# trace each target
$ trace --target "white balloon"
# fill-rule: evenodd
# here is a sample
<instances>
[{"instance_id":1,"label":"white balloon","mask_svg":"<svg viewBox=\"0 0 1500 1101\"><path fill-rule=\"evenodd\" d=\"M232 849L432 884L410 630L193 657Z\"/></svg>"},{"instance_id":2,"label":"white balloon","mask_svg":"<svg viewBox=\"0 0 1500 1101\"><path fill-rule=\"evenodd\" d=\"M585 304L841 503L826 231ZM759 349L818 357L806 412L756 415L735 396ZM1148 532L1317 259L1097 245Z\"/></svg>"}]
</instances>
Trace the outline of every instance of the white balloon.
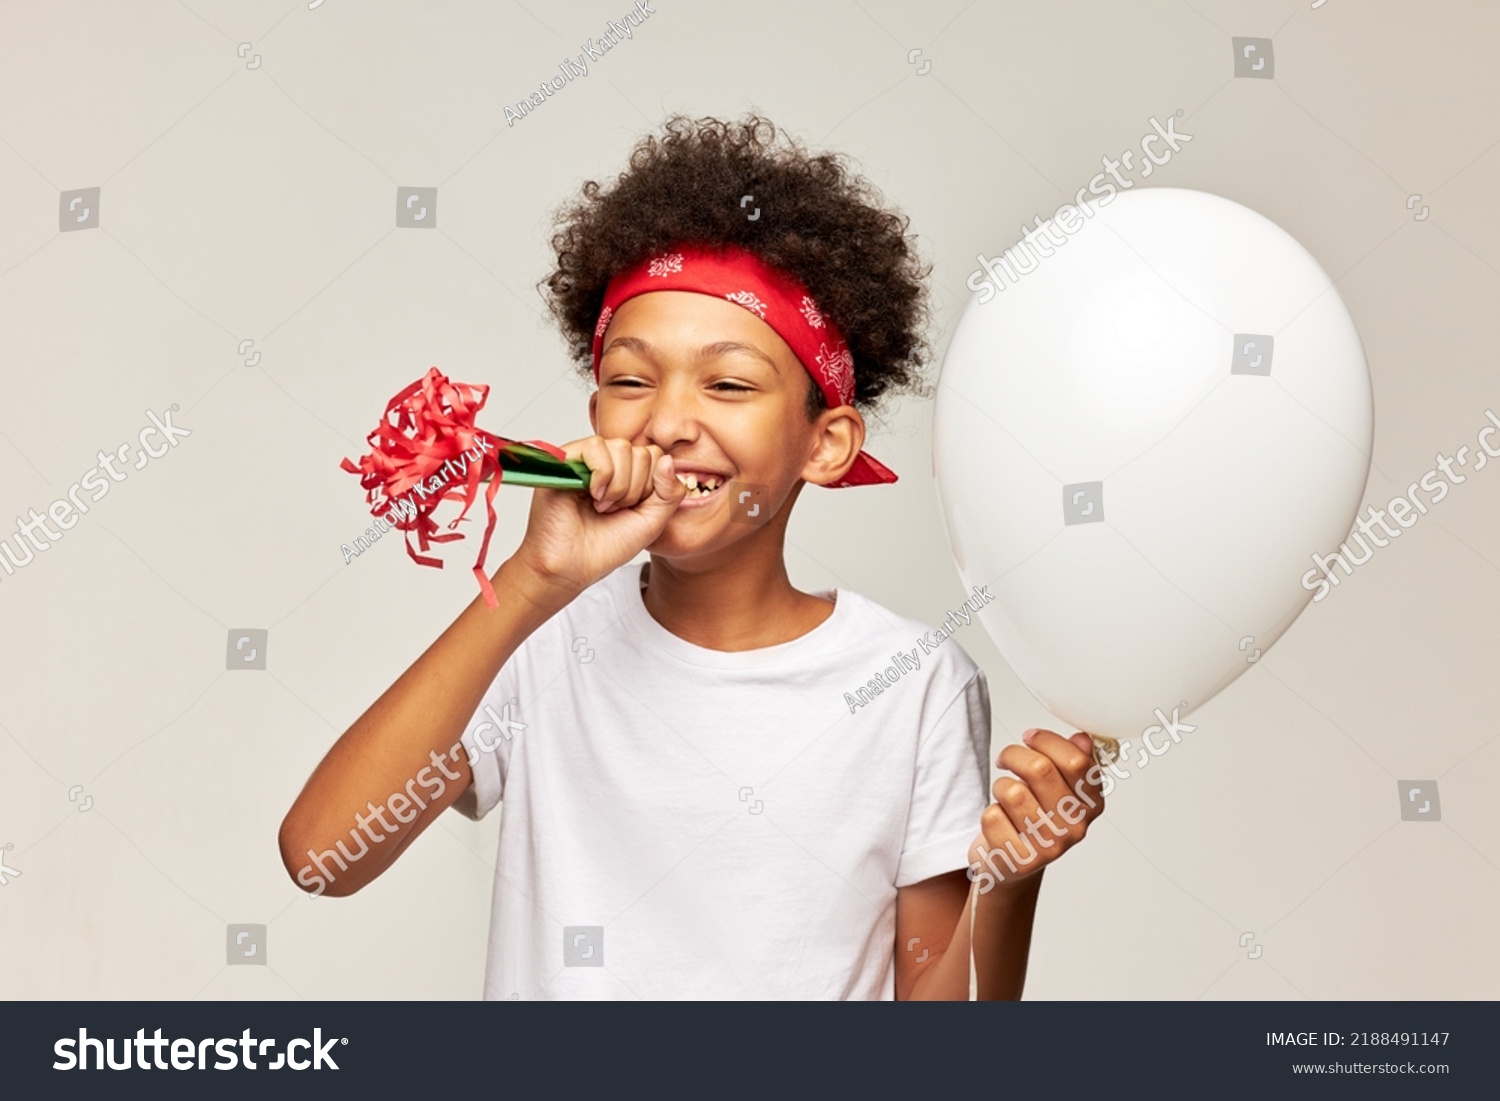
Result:
<instances>
[{"instance_id":1,"label":"white balloon","mask_svg":"<svg viewBox=\"0 0 1500 1101\"><path fill-rule=\"evenodd\" d=\"M1154 709L1196 708L1245 671L1288 627L1313 595L1304 582L1313 554L1338 544L1350 530L1368 475L1373 423L1370 379L1358 333L1331 279L1294 237L1244 205L1205 192L1163 188L1127 192L1088 206L1071 236L1057 229L1052 252L1014 282L992 268L1004 290L970 299L943 360L934 410L934 470L953 552L965 585L985 586L993 599L978 616L1017 676L1051 713L1090 733L1123 738L1153 723Z\"/></svg>"}]
</instances>

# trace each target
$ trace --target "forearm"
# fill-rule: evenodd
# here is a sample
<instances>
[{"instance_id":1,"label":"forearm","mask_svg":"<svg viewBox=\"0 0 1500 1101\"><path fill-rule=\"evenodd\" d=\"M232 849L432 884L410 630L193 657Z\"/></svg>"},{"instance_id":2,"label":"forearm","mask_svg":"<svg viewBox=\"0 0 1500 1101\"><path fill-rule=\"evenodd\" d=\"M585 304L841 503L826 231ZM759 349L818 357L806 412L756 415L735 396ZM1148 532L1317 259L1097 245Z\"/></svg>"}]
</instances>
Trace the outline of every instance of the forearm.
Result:
<instances>
[{"instance_id":1,"label":"forearm","mask_svg":"<svg viewBox=\"0 0 1500 1101\"><path fill-rule=\"evenodd\" d=\"M341 838L347 846L358 815L370 819L369 804L382 805L395 793L418 792L420 804L403 795L417 816L409 822L366 827L369 852L337 874L327 894L348 895L375 878L470 785L471 773L463 752L455 762L449 755L503 664L532 632L569 601L569 590L544 580L512 557L495 572L493 585L500 606L491 609L479 597L334 744L309 778L283 822L279 840L284 864L294 879L309 863L308 851L326 852ZM411 787L420 774L426 777L423 788ZM313 884L299 881L305 890Z\"/></svg>"},{"instance_id":2,"label":"forearm","mask_svg":"<svg viewBox=\"0 0 1500 1101\"><path fill-rule=\"evenodd\" d=\"M974 958L978 1000L1020 1000L1024 987L1037 902L1045 869L1017 881L999 883L986 894L971 893L971 900L977 894L978 908L974 924Z\"/></svg>"},{"instance_id":3,"label":"forearm","mask_svg":"<svg viewBox=\"0 0 1500 1101\"><path fill-rule=\"evenodd\" d=\"M998 885L981 895L976 884L972 885L952 936L943 954L922 972L913 985L911 1000L968 1000L970 996L971 914L977 903L977 913L973 914L974 935L972 946L978 1000L1019 1000L1023 992L1035 913L1043 870L1019 880Z\"/></svg>"},{"instance_id":4,"label":"forearm","mask_svg":"<svg viewBox=\"0 0 1500 1101\"><path fill-rule=\"evenodd\" d=\"M898 935L912 945L947 928L949 913L962 910L941 959L928 961L922 972L905 956L898 965L898 983L904 978L913 998L967 998L967 964L972 955L978 1000L1018 1000L1023 993L1038 897L1045 868L1085 836L1090 822L1102 814L1104 791L1090 736L1081 732L1065 739L1052 731L1028 729L1019 744L1006 747L996 762L1015 776L996 779L991 788L995 800L981 814L981 833L970 848L980 859L969 866L967 889L955 872L947 882L935 879L913 888L898 888Z\"/></svg>"}]
</instances>

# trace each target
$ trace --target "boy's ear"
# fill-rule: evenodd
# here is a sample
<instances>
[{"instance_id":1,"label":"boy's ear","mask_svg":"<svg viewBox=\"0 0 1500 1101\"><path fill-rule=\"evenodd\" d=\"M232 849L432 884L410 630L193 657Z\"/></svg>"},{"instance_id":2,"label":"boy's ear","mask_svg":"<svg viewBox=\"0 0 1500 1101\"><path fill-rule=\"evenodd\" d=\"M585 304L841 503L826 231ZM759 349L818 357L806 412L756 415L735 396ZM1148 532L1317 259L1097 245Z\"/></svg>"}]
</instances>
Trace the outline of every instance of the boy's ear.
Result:
<instances>
[{"instance_id":1,"label":"boy's ear","mask_svg":"<svg viewBox=\"0 0 1500 1101\"><path fill-rule=\"evenodd\" d=\"M841 406L820 414L816 423L818 434L815 447L800 476L806 482L823 485L838 481L848 473L863 446L865 438L865 427L861 415L851 406Z\"/></svg>"},{"instance_id":2,"label":"boy's ear","mask_svg":"<svg viewBox=\"0 0 1500 1101\"><path fill-rule=\"evenodd\" d=\"M598 435L597 412L598 391L597 389L589 396L588 411L589 421L594 435Z\"/></svg>"}]
</instances>

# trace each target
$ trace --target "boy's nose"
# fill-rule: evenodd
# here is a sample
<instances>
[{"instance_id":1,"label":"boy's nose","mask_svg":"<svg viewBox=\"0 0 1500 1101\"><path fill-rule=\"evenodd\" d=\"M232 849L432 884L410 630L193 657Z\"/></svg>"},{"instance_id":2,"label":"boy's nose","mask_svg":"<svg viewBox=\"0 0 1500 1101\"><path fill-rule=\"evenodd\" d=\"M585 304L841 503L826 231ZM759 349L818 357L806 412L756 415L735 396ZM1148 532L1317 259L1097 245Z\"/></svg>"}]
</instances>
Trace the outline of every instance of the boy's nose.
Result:
<instances>
[{"instance_id":1,"label":"boy's nose","mask_svg":"<svg viewBox=\"0 0 1500 1101\"><path fill-rule=\"evenodd\" d=\"M677 443L690 443L696 440L699 431L697 403L692 395L683 393L679 387L662 387L652 399L644 431L648 443L653 443L668 451Z\"/></svg>"}]
</instances>

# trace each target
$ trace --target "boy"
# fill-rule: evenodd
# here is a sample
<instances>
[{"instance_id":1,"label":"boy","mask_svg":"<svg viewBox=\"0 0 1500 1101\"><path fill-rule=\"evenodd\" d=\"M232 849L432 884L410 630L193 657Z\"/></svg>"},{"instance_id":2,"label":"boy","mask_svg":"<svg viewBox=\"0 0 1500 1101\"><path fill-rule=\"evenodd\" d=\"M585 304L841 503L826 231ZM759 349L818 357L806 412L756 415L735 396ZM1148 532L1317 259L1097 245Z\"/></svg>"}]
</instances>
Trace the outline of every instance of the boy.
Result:
<instances>
[{"instance_id":1,"label":"boy","mask_svg":"<svg viewBox=\"0 0 1500 1101\"><path fill-rule=\"evenodd\" d=\"M774 128L756 117L739 126L675 118L640 146L611 192L589 183L552 241L560 266L547 281L551 307L598 383L588 407L594 434L564 447L592 470L588 493L535 490L525 539L493 577L497 609L477 600L334 745L289 812L279 836L287 871L314 893L350 894L376 876L450 804L476 819L505 799L485 990L486 998L969 998L971 938L980 998L1019 998L1042 868L1082 837L1103 806L1087 736L1031 731L997 760L1020 779L1000 778L986 807L989 704L984 676L957 644L850 591L806 594L791 587L782 556L788 518L804 486L874 485L896 477L863 451L862 405L915 383L925 294L903 220L878 208L835 158L773 148ZM751 220L738 200L748 192L766 213Z\"/></svg>"}]
</instances>

